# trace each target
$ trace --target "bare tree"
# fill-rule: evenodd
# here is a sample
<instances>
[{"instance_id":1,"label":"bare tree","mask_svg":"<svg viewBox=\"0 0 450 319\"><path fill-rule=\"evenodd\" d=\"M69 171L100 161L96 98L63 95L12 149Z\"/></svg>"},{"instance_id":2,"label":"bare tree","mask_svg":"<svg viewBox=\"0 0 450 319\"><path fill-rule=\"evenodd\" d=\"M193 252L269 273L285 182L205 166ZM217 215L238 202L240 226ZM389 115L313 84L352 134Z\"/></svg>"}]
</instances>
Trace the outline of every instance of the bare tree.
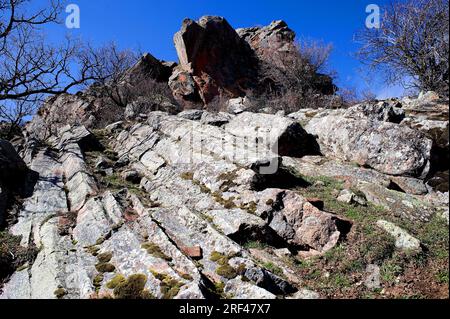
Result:
<instances>
[{"instance_id":1,"label":"bare tree","mask_svg":"<svg viewBox=\"0 0 450 319\"><path fill-rule=\"evenodd\" d=\"M100 62L96 52L89 46L83 44L79 41L67 38L64 44L57 46L49 45L41 32L44 25L59 22L59 15L62 10L62 3L58 0L50 0L46 7L29 14L27 6L31 0L0 0L0 119L18 125L23 117L32 114L36 106L47 95L64 93L80 85L97 79L97 75L93 72Z\"/></svg>"},{"instance_id":2,"label":"bare tree","mask_svg":"<svg viewBox=\"0 0 450 319\"><path fill-rule=\"evenodd\" d=\"M380 29L364 29L358 33L356 39L361 42L362 46L358 54L359 58L375 69L381 69L386 76L388 81L393 83L402 82L407 89L412 87L422 90L431 90L448 96L449 90L449 0L406 0L393 2L383 8L382 21ZM405 76L413 77L413 82L405 83Z\"/></svg>"},{"instance_id":3,"label":"bare tree","mask_svg":"<svg viewBox=\"0 0 450 319\"><path fill-rule=\"evenodd\" d=\"M92 89L96 91L116 105L122 107L126 107L130 99L130 90L128 86L127 72L136 64L139 59L139 55L129 50L119 50L115 43L111 43L98 50L96 56L99 62L97 67L92 70L98 80L95 84Z\"/></svg>"}]
</instances>

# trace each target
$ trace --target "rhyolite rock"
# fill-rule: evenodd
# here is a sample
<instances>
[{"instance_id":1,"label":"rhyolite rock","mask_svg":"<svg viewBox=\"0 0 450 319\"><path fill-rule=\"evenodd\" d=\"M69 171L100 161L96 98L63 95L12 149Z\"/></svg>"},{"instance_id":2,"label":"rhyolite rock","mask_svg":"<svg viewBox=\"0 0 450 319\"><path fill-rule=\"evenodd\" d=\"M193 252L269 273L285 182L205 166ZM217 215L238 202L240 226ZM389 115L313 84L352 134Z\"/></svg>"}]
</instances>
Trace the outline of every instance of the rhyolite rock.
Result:
<instances>
[{"instance_id":1,"label":"rhyolite rock","mask_svg":"<svg viewBox=\"0 0 450 319\"><path fill-rule=\"evenodd\" d=\"M334 255L333 247L347 248L347 241L358 237L358 227L334 210L331 201L339 200L338 206L361 205L356 210L374 209L386 219L373 224L392 236L398 249L417 252L421 250L420 241L390 221L390 217L419 225L431 221L448 225L448 192L432 185L445 181L444 151L448 146L448 118L441 98L429 92L416 99L391 100L362 104L340 110L306 109L290 114L269 107L261 110L272 114L253 113L251 97L244 97L257 81L258 68L267 63L289 64L294 47L294 34L283 21L276 21L269 26L235 31L222 17L204 17L197 22L187 19L175 38L180 64L166 63L147 54L125 74L123 86L145 77L168 83L174 94L188 110L155 107L155 102L139 97L100 127L103 97L93 88L75 95L63 94L49 99L27 126L23 137L12 143L0 141L0 216L8 214L5 232L21 237L20 246L37 254L3 282L0 298L73 299L123 298L121 291L111 288L115 281L141 279L137 297L187 299L238 298L257 299L274 298L317 299L330 296L326 290L316 292L306 289L305 276L299 268L308 258ZM362 267L354 287L380 288L381 265L369 265L365 274ZM335 90L331 80L324 77L320 84L324 94ZM6 205L7 201L20 190L20 205ZM331 187L327 195L301 193ZM202 104L209 102L212 108L204 110ZM323 279L332 278L326 271ZM176 286L168 291L167 284Z\"/></svg>"},{"instance_id":2,"label":"rhyolite rock","mask_svg":"<svg viewBox=\"0 0 450 319\"><path fill-rule=\"evenodd\" d=\"M256 78L257 61L253 56L253 52L246 42L240 37L224 18L213 16L205 16L196 21L189 19L184 20L180 31L175 34L174 40L180 63L176 82L181 82L185 89L179 90L174 83L174 78L171 79L171 86L174 90L175 96L181 100L185 98L190 99L200 98L205 103L209 103L222 91L232 97L241 96L250 85L252 80Z\"/></svg>"},{"instance_id":3,"label":"rhyolite rock","mask_svg":"<svg viewBox=\"0 0 450 319\"><path fill-rule=\"evenodd\" d=\"M356 163L361 166L373 168L383 173L391 175L403 175L407 176L425 178L430 171L432 146L432 141L425 137L423 133L393 123L362 118L339 110L336 114L325 114L325 116L318 115L309 122L305 129L309 133L317 137L321 152L327 157L334 158Z\"/></svg>"}]
</instances>

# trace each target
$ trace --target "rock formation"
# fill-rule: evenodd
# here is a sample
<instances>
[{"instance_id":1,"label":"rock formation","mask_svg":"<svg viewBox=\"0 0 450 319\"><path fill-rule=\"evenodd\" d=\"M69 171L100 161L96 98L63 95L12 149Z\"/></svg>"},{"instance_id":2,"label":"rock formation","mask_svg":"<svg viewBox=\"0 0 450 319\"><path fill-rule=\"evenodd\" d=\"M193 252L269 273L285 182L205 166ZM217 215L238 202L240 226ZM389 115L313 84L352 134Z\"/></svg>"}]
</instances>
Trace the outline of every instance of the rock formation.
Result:
<instances>
[{"instance_id":1,"label":"rock formation","mask_svg":"<svg viewBox=\"0 0 450 319\"><path fill-rule=\"evenodd\" d=\"M180 31L174 36L174 40L180 63L175 69L169 81L170 86L177 100L184 105L191 106L202 102L207 104L218 97L225 98L232 98L243 97L251 90L264 91L266 83L259 78L263 64L286 68L297 56L297 49L294 42L295 34L284 21L275 21L267 27L259 28L249 28L234 30L224 18L212 16L204 16L197 22L190 19L184 20ZM318 82L313 85L319 91L327 95L335 94L336 89L331 78L320 74Z\"/></svg>"},{"instance_id":2,"label":"rock formation","mask_svg":"<svg viewBox=\"0 0 450 319\"><path fill-rule=\"evenodd\" d=\"M111 298L205 299L216 298L271 299L278 298L303 299L359 297L379 293L366 287L384 287L383 297L400 297L399 291L409 295L421 293L429 297L445 297L445 282L432 281L437 290L429 290L422 284L441 271L448 259L448 122L448 102L430 93L415 98L367 103L339 110L307 109L291 114L267 114L245 111L245 92L253 83L258 64L270 56L288 60L294 35L282 21L275 22L268 27L234 30L223 18L205 17L196 22L185 19L182 30L174 37L181 62L176 66L161 62L148 55L127 72L129 78L143 75L169 83L175 95L186 102L209 101L218 95L241 98L230 101L230 113L214 113L202 110L186 110L177 114L149 109L143 114L132 114L133 106L126 106L119 121L100 127L95 125L104 106L91 90L49 98L13 145L0 139L0 241L8 235L7 247L0 242L0 298L63 298L68 299ZM25 259L15 258L14 268L1 266L14 248ZM409 258L437 249L439 254L419 255L423 268ZM402 261L403 275L385 273Z\"/></svg>"}]
</instances>

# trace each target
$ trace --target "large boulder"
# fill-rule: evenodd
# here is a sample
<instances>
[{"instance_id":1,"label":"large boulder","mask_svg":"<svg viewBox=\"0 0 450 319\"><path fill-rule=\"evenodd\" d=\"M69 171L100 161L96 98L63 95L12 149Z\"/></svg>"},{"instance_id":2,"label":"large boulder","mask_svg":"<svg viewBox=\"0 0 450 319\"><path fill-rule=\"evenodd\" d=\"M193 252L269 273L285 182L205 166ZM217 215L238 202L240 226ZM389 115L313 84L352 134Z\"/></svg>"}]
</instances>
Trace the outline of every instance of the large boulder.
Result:
<instances>
[{"instance_id":1,"label":"large boulder","mask_svg":"<svg viewBox=\"0 0 450 319\"><path fill-rule=\"evenodd\" d=\"M268 114L244 112L233 118L229 123L224 126L225 131L233 135L251 140L258 140L260 144L266 144L275 153L284 156L289 156L300 157L306 155L311 155L318 154L319 150L314 138L305 131L299 123L289 118L281 116Z\"/></svg>"},{"instance_id":2,"label":"large boulder","mask_svg":"<svg viewBox=\"0 0 450 319\"><path fill-rule=\"evenodd\" d=\"M241 39L237 33L224 18L211 16L204 16L197 22L190 19L184 20L180 31L175 34L174 40L180 63L181 70L177 70L177 78L183 83L185 88L182 93L175 91L175 96L180 99L187 95L189 97L192 93L187 94L194 81L199 96L203 102L208 103L221 93L234 97L241 96L249 86L251 81L255 76L257 62L253 56L253 52L245 41ZM175 87L173 79L171 87Z\"/></svg>"},{"instance_id":3,"label":"large boulder","mask_svg":"<svg viewBox=\"0 0 450 319\"><path fill-rule=\"evenodd\" d=\"M294 42L296 35L294 31L290 29L285 21L280 20L274 21L268 26L261 27L241 28L236 30L240 37L244 39L252 48L255 52L260 60L265 61L278 61L280 66L284 66L288 64L290 60L295 58L294 53L295 55L296 50Z\"/></svg>"},{"instance_id":4,"label":"large boulder","mask_svg":"<svg viewBox=\"0 0 450 319\"><path fill-rule=\"evenodd\" d=\"M101 106L99 99L96 98L88 94L80 93L75 95L67 94L63 94L49 98L41 107L33 118L33 120L26 125L26 133L32 137L43 141L53 135L57 135L60 129L68 125L77 125L81 124L87 127L92 127L96 120L94 113Z\"/></svg>"},{"instance_id":5,"label":"large boulder","mask_svg":"<svg viewBox=\"0 0 450 319\"><path fill-rule=\"evenodd\" d=\"M304 252L310 255L320 255L330 250L337 244L341 237L345 235L351 227L349 223L335 215L322 211L315 207L305 198L293 191L286 191L279 189L267 189L261 193L261 197L256 212L256 214L270 221L270 227L282 238L291 245L296 246L300 246L309 248Z\"/></svg>"},{"instance_id":6,"label":"large boulder","mask_svg":"<svg viewBox=\"0 0 450 319\"><path fill-rule=\"evenodd\" d=\"M308 123L306 130L311 134L316 136L322 152L325 156L359 164L361 166L373 168L383 173L391 175L402 175L425 178L430 170L430 161L433 142L421 132L395 124L352 115L352 112L338 111L327 113L323 116L319 114Z\"/></svg>"},{"instance_id":7,"label":"large boulder","mask_svg":"<svg viewBox=\"0 0 450 319\"><path fill-rule=\"evenodd\" d=\"M449 153L450 149L449 144L449 122L448 118L449 110L449 103L448 98L439 97L436 93L432 92L423 93L417 98L406 98L401 101L407 117L400 123L405 126L410 127L424 133L427 137L433 141L433 149L431 161L432 165L431 171L427 180L428 184L436 190L447 192L449 188Z\"/></svg>"},{"instance_id":8,"label":"large boulder","mask_svg":"<svg viewBox=\"0 0 450 319\"><path fill-rule=\"evenodd\" d=\"M149 53L145 53L140 59L132 68L128 70L125 76L125 79L132 82L134 78L135 79L150 78L155 80L159 82L167 82L172 72L172 66L157 59Z\"/></svg>"}]
</instances>

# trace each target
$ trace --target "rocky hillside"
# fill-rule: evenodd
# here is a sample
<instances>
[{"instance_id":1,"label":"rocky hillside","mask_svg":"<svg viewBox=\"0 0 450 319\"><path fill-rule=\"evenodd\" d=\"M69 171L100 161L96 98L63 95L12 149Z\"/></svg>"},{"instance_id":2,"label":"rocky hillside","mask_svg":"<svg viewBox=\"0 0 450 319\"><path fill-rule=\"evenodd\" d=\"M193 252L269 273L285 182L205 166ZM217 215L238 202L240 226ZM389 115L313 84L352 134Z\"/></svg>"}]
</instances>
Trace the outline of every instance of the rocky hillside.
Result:
<instances>
[{"instance_id":1,"label":"rocky hillside","mask_svg":"<svg viewBox=\"0 0 450 319\"><path fill-rule=\"evenodd\" d=\"M23 136L11 142L0 141L0 218L5 229L0 234L0 298L155 298L162 299L267 298L448 298L448 147L448 101L430 92L419 97L360 104L347 109L305 109L288 115L247 112L243 87L253 85L253 61L262 61L272 49L280 53L286 40L294 41L284 22L275 22L268 27L233 30L223 18L207 17L197 22L188 19L174 37L181 64L169 66L147 56L131 70L155 76L154 68L141 68L146 59L164 65L158 76L172 72L167 81L178 99L207 101L213 96L226 93L230 112L212 113L202 110L160 112L148 108L146 113L134 114L131 106L124 111L122 120L100 128L96 126L102 103L88 91L74 95L62 95L50 98L24 130Z\"/></svg>"}]
</instances>

